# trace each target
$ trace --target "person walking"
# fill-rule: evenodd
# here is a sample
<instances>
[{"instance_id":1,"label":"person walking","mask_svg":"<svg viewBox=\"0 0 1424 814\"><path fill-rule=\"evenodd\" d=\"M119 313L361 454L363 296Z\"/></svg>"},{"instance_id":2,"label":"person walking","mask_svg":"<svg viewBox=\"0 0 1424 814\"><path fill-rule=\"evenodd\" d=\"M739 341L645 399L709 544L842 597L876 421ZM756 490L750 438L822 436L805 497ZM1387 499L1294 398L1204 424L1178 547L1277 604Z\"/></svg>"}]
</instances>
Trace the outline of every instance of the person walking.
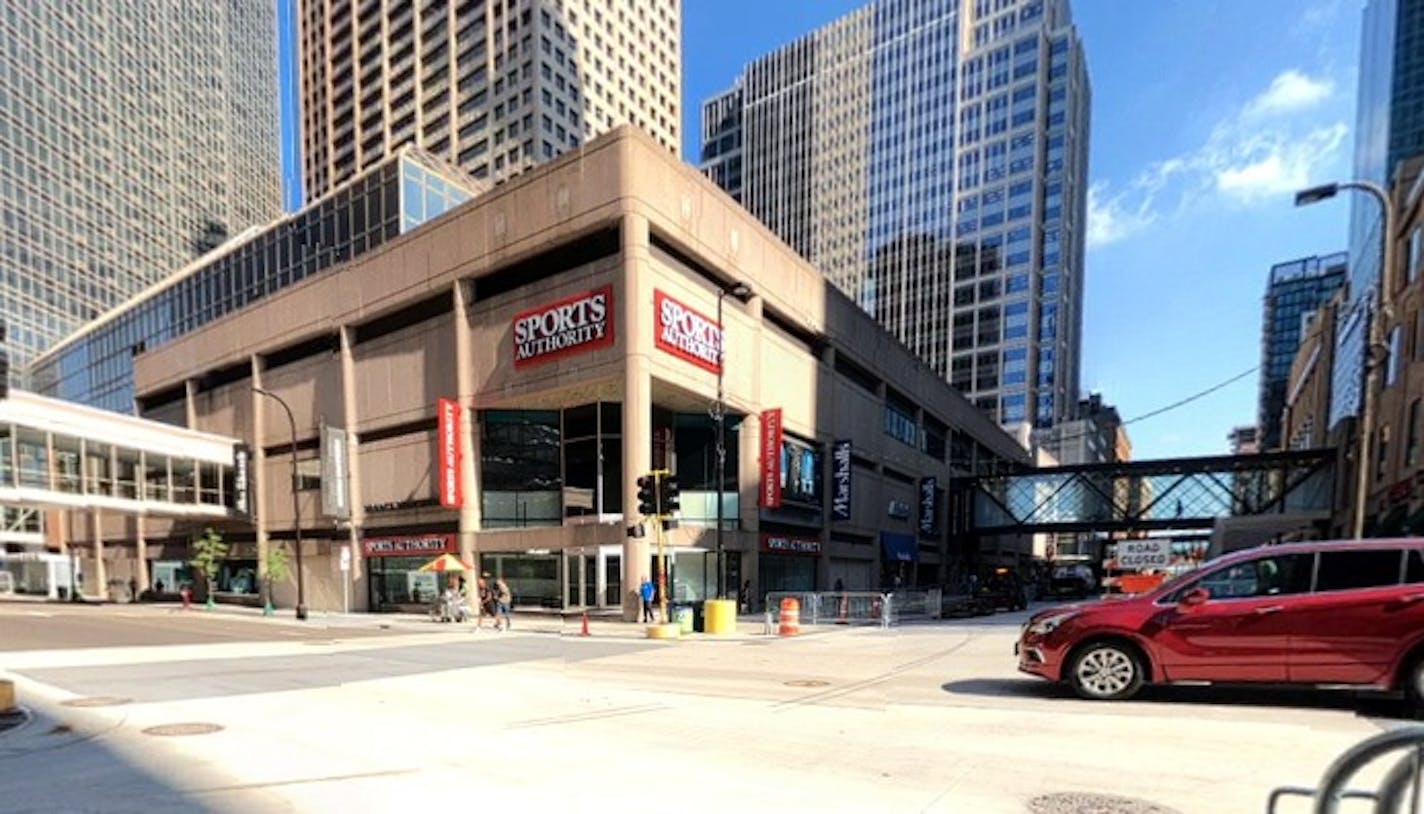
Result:
<instances>
[{"instance_id":1,"label":"person walking","mask_svg":"<svg viewBox=\"0 0 1424 814\"><path fill-rule=\"evenodd\" d=\"M639 594L642 601L643 617L643 622L648 623L653 622L652 602L654 597L654 588L650 580L646 577L644 577L639 587Z\"/></svg>"},{"instance_id":2,"label":"person walking","mask_svg":"<svg viewBox=\"0 0 1424 814\"><path fill-rule=\"evenodd\" d=\"M512 594L507 584L502 578L496 580L493 592L495 600L497 613L495 625L497 630L507 631L512 625L511 607L512 603Z\"/></svg>"},{"instance_id":3,"label":"person walking","mask_svg":"<svg viewBox=\"0 0 1424 814\"><path fill-rule=\"evenodd\" d=\"M494 605L492 596L493 586L490 580L490 575L486 573L477 582L477 593L478 609L476 629L483 629L484 622L486 617L494 617ZM495 624L497 620L491 622Z\"/></svg>"}]
</instances>

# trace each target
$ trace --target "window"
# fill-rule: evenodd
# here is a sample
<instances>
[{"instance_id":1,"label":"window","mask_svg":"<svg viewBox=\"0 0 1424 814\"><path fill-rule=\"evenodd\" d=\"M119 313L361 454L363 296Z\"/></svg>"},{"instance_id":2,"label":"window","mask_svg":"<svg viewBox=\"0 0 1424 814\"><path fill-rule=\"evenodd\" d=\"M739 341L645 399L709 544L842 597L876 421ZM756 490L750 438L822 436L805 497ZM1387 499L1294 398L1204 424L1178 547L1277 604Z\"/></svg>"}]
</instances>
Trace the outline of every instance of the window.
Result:
<instances>
[{"instance_id":1,"label":"window","mask_svg":"<svg viewBox=\"0 0 1424 814\"><path fill-rule=\"evenodd\" d=\"M1416 398L1411 404L1409 409L1404 463L1406 467L1412 467L1416 465L1418 460L1419 426L1419 417L1421 400Z\"/></svg>"},{"instance_id":2,"label":"window","mask_svg":"<svg viewBox=\"0 0 1424 814\"><path fill-rule=\"evenodd\" d=\"M1195 584L1178 591L1174 598L1194 587L1206 589L1212 599L1230 599L1305 593L1309 590L1313 556L1309 554L1292 554L1266 557L1238 563L1212 572Z\"/></svg>"},{"instance_id":3,"label":"window","mask_svg":"<svg viewBox=\"0 0 1424 814\"><path fill-rule=\"evenodd\" d=\"M1399 549L1332 551L1321 553L1315 588L1317 592L1368 588L1395 585L1400 583L1403 552Z\"/></svg>"},{"instance_id":4,"label":"window","mask_svg":"<svg viewBox=\"0 0 1424 814\"><path fill-rule=\"evenodd\" d=\"M1421 271L1421 266L1424 266L1424 226L1418 226L1411 233L1409 244L1409 258L1406 270L1406 284L1418 278Z\"/></svg>"},{"instance_id":5,"label":"window","mask_svg":"<svg viewBox=\"0 0 1424 814\"><path fill-rule=\"evenodd\" d=\"M1385 381L1384 386L1389 387L1397 383L1400 366L1401 336L1401 327L1397 325L1390 329L1388 340L1388 359L1386 367Z\"/></svg>"},{"instance_id":6,"label":"window","mask_svg":"<svg viewBox=\"0 0 1424 814\"><path fill-rule=\"evenodd\" d=\"M1384 478L1388 458L1389 426L1386 425L1379 428L1376 444L1376 468L1375 479L1379 480Z\"/></svg>"},{"instance_id":7,"label":"window","mask_svg":"<svg viewBox=\"0 0 1424 814\"><path fill-rule=\"evenodd\" d=\"M1405 549L1406 565L1405 582L1411 584L1424 583L1424 550L1418 549Z\"/></svg>"}]
</instances>

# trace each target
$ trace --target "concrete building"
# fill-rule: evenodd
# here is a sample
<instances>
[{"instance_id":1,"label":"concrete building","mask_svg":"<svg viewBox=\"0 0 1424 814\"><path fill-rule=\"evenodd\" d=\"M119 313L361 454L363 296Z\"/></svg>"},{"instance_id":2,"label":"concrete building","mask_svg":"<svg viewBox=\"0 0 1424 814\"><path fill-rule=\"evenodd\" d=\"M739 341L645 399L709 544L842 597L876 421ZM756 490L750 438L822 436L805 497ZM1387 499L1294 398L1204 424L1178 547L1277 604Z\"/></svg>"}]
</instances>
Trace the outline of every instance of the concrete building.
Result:
<instances>
[{"instance_id":1,"label":"concrete building","mask_svg":"<svg viewBox=\"0 0 1424 814\"><path fill-rule=\"evenodd\" d=\"M433 584L416 568L434 553L453 551L508 580L522 605L636 609L633 591L653 566L655 528L637 515L636 478L658 467L673 470L682 481L682 524L669 533L672 599L699 599L715 590L716 502L724 501L728 585L748 583L752 594L812 588L939 584L952 578L961 554L947 538L949 477L1029 462L1027 452L716 187L631 126L624 126L328 273L308 278L135 358L136 394L143 416L245 439L253 446L255 526L223 528L237 559L262 569L266 551L294 538L290 456L296 455L309 603L316 609L341 606L340 549L354 549L350 575L355 608L406 607L427 599ZM728 406L727 479L718 485L710 418L720 377ZM321 468L322 449L344 451L350 475L335 479ZM319 492L340 483L349 516L323 512ZM279 395L295 413L296 445L282 414L252 387ZM149 530L150 539L183 539L190 532L177 523ZM733 296L718 298L739 282L751 287L745 302ZM322 427L346 429L345 440L322 441ZM123 531L115 528L106 550L122 549ZM279 600L292 601L292 585L282 585Z\"/></svg>"},{"instance_id":2,"label":"concrete building","mask_svg":"<svg viewBox=\"0 0 1424 814\"><path fill-rule=\"evenodd\" d=\"M273 0L234 0L222 3L146 4L140 14L129 4L8 3L0 13L0 259L0 312L12 361L19 367L71 332L247 226L269 220L280 212L275 19Z\"/></svg>"},{"instance_id":3,"label":"concrete building","mask_svg":"<svg viewBox=\"0 0 1424 814\"><path fill-rule=\"evenodd\" d=\"M748 64L731 88L703 103L703 170L946 379L1002 424L1047 427L1069 416L1079 397L1090 91L1083 50L1066 0L880 0Z\"/></svg>"},{"instance_id":4,"label":"concrete building","mask_svg":"<svg viewBox=\"0 0 1424 814\"><path fill-rule=\"evenodd\" d=\"M262 228L253 227L159 281L67 337L34 360L30 370L33 387L40 394L123 413L134 412L134 358L224 316L373 249L464 202L488 187L409 145L297 212L275 219Z\"/></svg>"},{"instance_id":5,"label":"concrete building","mask_svg":"<svg viewBox=\"0 0 1424 814\"><path fill-rule=\"evenodd\" d=\"M1078 402L1069 419L1049 429L1036 432L1034 436L1036 443L1051 455L1058 464L1064 465L1126 461L1131 459L1131 443L1118 411L1114 406L1104 403L1100 394L1095 393Z\"/></svg>"},{"instance_id":6,"label":"concrete building","mask_svg":"<svg viewBox=\"0 0 1424 814\"><path fill-rule=\"evenodd\" d=\"M1320 449L1331 445L1328 433L1329 421L1331 374L1333 368L1334 332L1337 312L1345 300L1345 294L1341 289L1305 320L1299 344L1291 364L1281 412L1281 447L1293 450Z\"/></svg>"},{"instance_id":7,"label":"concrete building","mask_svg":"<svg viewBox=\"0 0 1424 814\"><path fill-rule=\"evenodd\" d=\"M1291 369L1304 332L1319 308L1345 286L1348 254L1340 253L1302 258L1272 266L1264 299L1262 325L1262 344L1258 409L1259 448L1267 450L1278 449L1283 445L1282 417Z\"/></svg>"},{"instance_id":8,"label":"concrete building","mask_svg":"<svg viewBox=\"0 0 1424 814\"><path fill-rule=\"evenodd\" d=\"M1239 426L1232 429L1227 436L1231 455L1253 455L1262 451L1259 439L1259 429L1254 426Z\"/></svg>"},{"instance_id":9,"label":"concrete building","mask_svg":"<svg viewBox=\"0 0 1424 814\"><path fill-rule=\"evenodd\" d=\"M679 0L441 0L417 3L412 0L299 0L298 36L301 68L301 152L306 196L317 197L411 142L462 168L478 179L501 180L584 142L617 125L631 122L648 132L673 155L680 151L681 9Z\"/></svg>"}]
</instances>

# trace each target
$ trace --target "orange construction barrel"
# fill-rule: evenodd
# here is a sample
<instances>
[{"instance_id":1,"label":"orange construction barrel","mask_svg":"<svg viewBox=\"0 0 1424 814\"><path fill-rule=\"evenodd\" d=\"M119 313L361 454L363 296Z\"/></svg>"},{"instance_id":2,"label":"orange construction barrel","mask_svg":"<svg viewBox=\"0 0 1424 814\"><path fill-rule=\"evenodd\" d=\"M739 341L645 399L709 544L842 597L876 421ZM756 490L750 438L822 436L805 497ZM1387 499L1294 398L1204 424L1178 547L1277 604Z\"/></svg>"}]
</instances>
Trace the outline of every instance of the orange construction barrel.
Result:
<instances>
[{"instance_id":1,"label":"orange construction barrel","mask_svg":"<svg viewBox=\"0 0 1424 814\"><path fill-rule=\"evenodd\" d=\"M784 637L799 635L799 600L793 597L787 597L782 599L780 606L780 616L779 635Z\"/></svg>"}]
</instances>

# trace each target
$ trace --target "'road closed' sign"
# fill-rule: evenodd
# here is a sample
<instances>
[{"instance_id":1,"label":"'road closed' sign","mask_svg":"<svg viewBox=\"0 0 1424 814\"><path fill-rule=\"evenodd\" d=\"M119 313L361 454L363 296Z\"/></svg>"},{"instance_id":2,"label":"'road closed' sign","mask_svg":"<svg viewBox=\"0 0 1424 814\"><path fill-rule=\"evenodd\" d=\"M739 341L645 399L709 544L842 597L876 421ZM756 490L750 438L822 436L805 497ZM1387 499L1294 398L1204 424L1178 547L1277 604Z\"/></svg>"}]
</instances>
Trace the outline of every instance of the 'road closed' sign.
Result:
<instances>
[{"instance_id":1,"label":"'road closed' sign","mask_svg":"<svg viewBox=\"0 0 1424 814\"><path fill-rule=\"evenodd\" d=\"M1117 543L1117 554L1116 558L1119 570L1145 571L1169 568L1171 557L1171 539L1143 539L1141 540L1124 540Z\"/></svg>"}]
</instances>

